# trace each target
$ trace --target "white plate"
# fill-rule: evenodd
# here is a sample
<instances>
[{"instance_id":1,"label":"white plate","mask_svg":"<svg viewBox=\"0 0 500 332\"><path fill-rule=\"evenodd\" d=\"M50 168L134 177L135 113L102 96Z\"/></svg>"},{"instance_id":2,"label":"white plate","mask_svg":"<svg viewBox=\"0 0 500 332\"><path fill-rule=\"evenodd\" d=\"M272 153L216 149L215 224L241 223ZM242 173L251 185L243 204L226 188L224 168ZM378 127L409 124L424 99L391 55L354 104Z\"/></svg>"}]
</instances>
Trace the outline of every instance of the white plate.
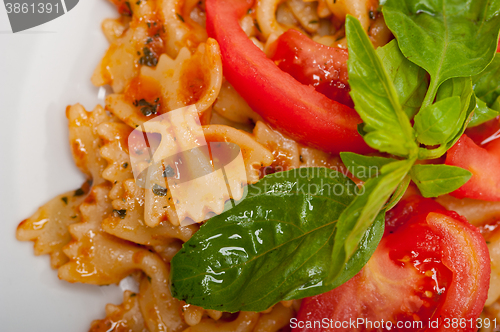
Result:
<instances>
[{"instance_id":1,"label":"white plate","mask_svg":"<svg viewBox=\"0 0 500 332\"><path fill-rule=\"evenodd\" d=\"M90 82L91 74L108 46L100 28L102 20L107 17L116 17L117 13L111 5L104 0L83 0L72 10L58 19L23 32L12 35L4 5L0 3L0 119L2 126L0 133L0 275L0 330L9 332L60 331L82 332L87 331L92 320L105 317L104 307L107 302L121 303L121 290L115 286L100 287L80 284L71 284L58 280L57 271L51 270L48 256L34 257L32 242L18 242L15 238L15 230L20 221L30 216L41 205L55 195L78 188L83 181L83 177L73 163L67 138L68 134L65 107L69 104L80 102L89 110L103 100L98 98L98 90Z\"/></svg>"}]
</instances>

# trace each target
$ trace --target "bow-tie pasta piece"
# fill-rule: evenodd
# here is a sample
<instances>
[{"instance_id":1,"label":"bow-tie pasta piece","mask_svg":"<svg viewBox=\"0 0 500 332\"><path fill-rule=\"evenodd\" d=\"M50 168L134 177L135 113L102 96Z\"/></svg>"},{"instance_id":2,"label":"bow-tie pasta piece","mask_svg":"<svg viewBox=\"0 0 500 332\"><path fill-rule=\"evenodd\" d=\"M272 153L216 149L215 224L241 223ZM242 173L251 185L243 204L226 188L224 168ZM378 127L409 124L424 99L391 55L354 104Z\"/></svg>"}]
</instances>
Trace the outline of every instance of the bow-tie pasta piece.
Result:
<instances>
[{"instance_id":1,"label":"bow-tie pasta piece","mask_svg":"<svg viewBox=\"0 0 500 332\"><path fill-rule=\"evenodd\" d=\"M437 198L436 201L450 211L454 211L468 220L474 226L478 227L497 222L500 217L500 202L478 200L467 198L460 199L449 195L444 195Z\"/></svg>"},{"instance_id":2,"label":"bow-tie pasta piece","mask_svg":"<svg viewBox=\"0 0 500 332\"><path fill-rule=\"evenodd\" d=\"M165 29L166 54L173 58L177 56L181 48L186 47L193 51L201 43L207 40L207 34L204 27L205 23L205 15L202 1L196 0L162 0L161 12L163 17Z\"/></svg>"},{"instance_id":3,"label":"bow-tie pasta piece","mask_svg":"<svg viewBox=\"0 0 500 332\"><path fill-rule=\"evenodd\" d=\"M333 169L339 169L342 165L340 158L329 154L319 150L307 147L289 138L277 131L273 129L265 123L258 121L255 127L253 133L257 142L258 142L273 152L274 159L272 165L274 171L284 171L301 167L325 167Z\"/></svg>"},{"instance_id":4,"label":"bow-tie pasta piece","mask_svg":"<svg viewBox=\"0 0 500 332\"><path fill-rule=\"evenodd\" d=\"M102 177L112 183L116 183L133 177L128 148L128 138L133 129L123 123L113 122L104 122L96 129L102 141L102 146L100 149L100 155L107 161L107 165L102 173Z\"/></svg>"},{"instance_id":5,"label":"bow-tie pasta piece","mask_svg":"<svg viewBox=\"0 0 500 332\"><path fill-rule=\"evenodd\" d=\"M146 274L156 297L161 298L161 305L158 309L161 324L168 329L176 331L183 327L183 323L178 312L179 303L171 295L169 288L169 272L167 266L159 256L145 248L117 238L104 232L101 227L102 220L113 213L120 215L121 211L113 210L109 197L109 185L100 185L92 188L90 193L80 207L82 221L69 227L73 239L64 249L64 253L69 257L70 261L59 268L58 273L59 278L71 282L79 282L100 285L106 285L119 282L124 278L134 272L141 270Z\"/></svg>"},{"instance_id":6,"label":"bow-tie pasta piece","mask_svg":"<svg viewBox=\"0 0 500 332\"><path fill-rule=\"evenodd\" d=\"M133 128L137 128L154 117L182 107L194 104L198 110L202 124L208 124L211 116L211 106L215 101L222 85L222 67L220 51L216 41L209 38L206 43L200 44L193 55L187 48L182 48L175 60L164 54L160 56L158 64L154 69L143 66L139 76L133 79L123 94L112 94L106 98L106 108L112 113Z\"/></svg>"},{"instance_id":7,"label":"bow-tie pasta piece","mask_svg":"<svg viewBox=\"0 0 500 332\"><path fill-rule=\"evenodd\" d=\"M243 198L246 183L256 183L260 177L260 170L272 164L272 154L254 139L250 134L227 126L213 125L199 127L193 117L197 114L191 114L188 110L184 112L176 112L169 120L171 132L167 131L167 124L163 125L156 122L149 122L144 125L147 131L160 131L162 140L154 155L154 160L164 160L176 152L189 151L196 147L207 148L199 143L207 141L212 151L212 160L201 152L197 154L187 153L182 155L184 170L180 173L187 172L191 179L188 183L175 178L168 178L168 186L164 185L164 191L160 192L151 185L146 187L145 200L145 223L150 227L154 227L166 220L170 220L174 225L178 225L187 218L197 222L203 221L209 213L221 214L224 210L226 201L230 198L237 200ZM239 164L239 159L229 160L227 164L216 159L225 152L217 153L218 146L217 142L222 142L222 148L227 147L226 143L233 143L239 146L243 163ZM158 175L163 173L164 169L172 166L158 163L150 167L150 174L156 175L157 178L148 178L151 183L162 183L166 181ZM176 217L171 215L171 197L175 206L175 213ZM212 165L223 164L224 172L219 169L214 169ZM206 169L204 173L196 177L196 173ZM156 171L151 171L152 167L161 167Z\"/></svg>"},{"instance_id":8,"label":"bow-tie pasta piece","mask_svg":"<svg viewBox=\"0 0 500 332\"><path fill-rule=\"evenodd\" d=\"M162 175L166 167L161 161L152 165L148 170L148 178L146 182L146 188L144 195L145 199L144 204L144 222L149 227L156 227L165 222L169 222L175 226L179 226L182 219L179 219L178 212L175 206L175 202L173 197L171 188L167 185L165 180Z\"/></svg>"},{"instance_id":9,"label":"bow-tie pasta piece","mask_svg":"<svg viewBox=\"0 0 500 332\"><path fill-rule=\"evenodd\" d=\"M66 113L69 123L69 139L73 157L76 164L88 179L81 188L58 196L51 200L43 206L32 216L21 223L18 227L16 234L19 241L34 241L34 249L36 255L50 254L52 268L58 268L69 260L61 249L72 239L67 226L80 221L80 212L78 208L88 193L90 184L99 184L105 181L101 175L107 162L100 156L99 149L101 141L97 133L97 128L101 123L111 120L102 107L98 106L91 112L87 112L80 104L67 107Z\"/></svg>"},{"instance_id":10,"label":"bow-tie pasta piece","mask_svg":"<svg viewBox=\"0 0 500 332\"><path fill-rule=\"evenodd\" d=\"M103 220L102 227L104 231L117 237L140 244L150 246L162 246L173 240L179 240L185 243L194 233L199 228L194 225L190 225L185 227L177 226L173 226L170 222L166 221L153 228L147 226L144 222L144 189L137 186L132 178L123 182L123 184L117 184L112 190L110 194L112 200L113 209L117 211L127 211L120 214L112 214Z\"/></svg>"},{"instance_id":11,"label":"bow-tie pasta piece","mask_svg":"<svg viewBox=\"0 0 500 332\"><path fill-rule=\"evenodd\" d=\"M108 19L103 22L102 29L109 42L110 46L102 60L95 70L92 79L93 84L97 86L110 85L115 93L121 93L138 74L141 66L155 67L161 54L165 53L174 59L183 47L187 47L190 51L194 51L199 44L206 41L207 35L204 28L205 16L200 1L184 1L176 0L120 1L112 1L116 6L121 14L126 14L117 19Z\"/></svg>"},{"instance_id":12,"label":"bow-tie pasta piece","mask_svg":"<svg viewBox=\"0 0 500 332\"><path fill-rule=\"evenodd\" d=\"M81 216L81 222L74 224L69 227L73 239L64 249L65 254L69 257L70 261L61 267L58 272L60 278L70 282L78 282L101 285L116 283L133 272L142 268L142 260L133 259L135 254L138 258L143 252L147 255L152 253L141 247L119 239L102 231L101 226L102 220L113 213L120 214L120 211L113 211L109 196L109 185L101 185L93 187L80 208ZM159 259L155 254L155 259Z\"/></svg>"},{"instance_id":13,"label":"bow-tie pasta piece","mask_svg":"<svg viewBox=\"0 0 500 332\"><path fill-rule=\"evenodd\" d=\"M260 179L261 171L262 169L271 165L273 161L273 156L271 152L256 140L254 136L243 131L224 125L209 125L202 128L207 141L212 143L219 142L227 142L236 144L240 147L244 162L246 173L246 178L249 184L255 183ZM230 187L238 186L236 184ZM235 176L236 179L241 177ZM233 179L229 178L230 182Z\"/></svg>"},{"instance_id":14,"label":"bow-tie pasta piece","mask_svg":"<svg viewBox=\"0 0 500 332\"><path fill-rule=\"evenodd\" d=\"M291 319L296 316L296 311L292 305L286 306L282 302L275 305L272 308L269 312L261 313L259 320L253 331L254 332L258 332L279 331L289 325Z\"/></svg>"},{"instance_id":15,"label":"bow-tie pasta piece","mask_svg":"<svg viewBox=\"0 0 500 332\"><path fill-rule=\"evenodd\" d=\"M82 216L81 222L71 225L69 229L73 239L64 249L64 253L69 257L70 261L58 269L58 274L60 278L69 282L78 282L101 285L105 285L118 282L132 272L130 266L124 264L118 259L122 253L122 249L130 249L125 255L130 256L136 248L126 244L118 242L115 238L101 231L101 222L107 216L114 213L109 198L109 184L100 185L92 187L91 191L84 201L80 206L80 211Z\"/></svg>"},{"instance_id":16,"label":"bow-tie pasta piece","mask_svg":"<svg viewBox=\"0 0 500 332\"><path fill-rule=\"evenodd\" d=\"M106 111L100 106L96 106L92 112L87 112L80 103L67 108L66 113L69 123L69 137L71 149L75 163L79 168L88 178L92 180L93 185L97 185L105 181L101 175L106 166L106 162L101 156L99 150L102 143L97 131L98 126L102 123L110 120L110 116L106 114Z\"/></svg>"},{"instance_id":17,"label":"bow-tie pasta piece","mask_svg":"<svg viewBox=\"0 0 500 332\"><path fill-rule=\"evenodd\" d=\"M224 209L224 204L230 198L223 173L214 169L202 128L199 121L196 107L190 106L166 114L154 120L144 123L144 130L149 133L161 134L162 138L152 158L153 163L147 170L148 174L146 180L145 205L146 209L145 224L151 227L155 227L164 220L170 220L174 225L178 225L188 218L195 222L202 222L210 212L220 214ZM174 175L165 174L167 168L173 171ZM171 203L175 205L175 211L168 210ZM241 191L241 185L237 188ZM170 160L171 156L175 160Z\"/></svg>"},{"instance_id":18,"label":"bow-tie pasta piece","mask_svg":"<svg viewBox=\"0 0 500 332\"><path fill-rule=\"evenodd\" d=\"M286 306L283 302L279 303L265 311L260 313L248 312L240 312L235 320L229 321L221 318L222 313L217 311L209 310L203 310L202 308L190 305L186 305L182 301L183 318L190 327L183 332L198 332L225 331L229 332L236 331L269 332L275 332L280 331L288 325L290 321L295 315L300 305L299 301L286 301L289 302Z\"/></svg>"},{"instance_id":19,"label":"bow-tie pasta piece","mask_svg":"<svg viewBox=\"0 0 500 332\"><path fill-rule=\"evenodd\" d=\"M148 0L150 1L120 1L117 5L122 12L126 11L131 17L125 16L115 20L109 19L104 21L102 25L103 32L110 43L110 46L100 63L96 68L92 77L92 83L96 86L110 85L115 93L121 93L134 77L138 75L140 66L156 66L158 58L163 51L164 46L163 37L163 25L160 17L155 13L156 1Z\"/></svg>"},{"instance_id":20,"label":"bow-tie pasta piece","mask_svg":"<svg viewBox=\"0 0 500 332\"><path fill-rule=\"evenodd\" d=\"M51 268L56 269L68 261L68 257L63 253L63 247L71 240L71 236L68 230L68 226L80 221L80 213L78 207L83 201L89 189L89 184L85 183L80 189L57 196L38 209L36 213L29 218L20 223L17 229L16 234L17 239L21 241L33 241L35 255L39 255L50 254Z\"/></svg>"},{"instance_id":21,"label":"bow-tie pasta piece","mask_svg":"<svg viewBox=\"0 0 500 332\"><path fill-rule=\"evenodd\" d=\"M145 322L140 309L138 299L138 294L126 290L123 294L123 303L119 305L107 304L106 307L106 318L100 320L96 320L92 322L89 332L127 331L134 332L148 332L145 326Z\"/></svg>"},{"instance_id":22,"label":"bow-tie pasta piece","mask_svg":"<svg viewBox=\"0 0 500 332\"><path fill-rule=\"evenodd\" d=\"M180 302L171 296L168 286L169 282L167 273L167 279L163 280L164 287L161 289L155 285L154 279L146 277L141 279L139 291L139 300L141 311L146 322L147 327L150 332L158 332L169 331L176 332L184 331L187 327L186 323L182 320L181 314Z\"/></svg>"},{"instance_id":23,"label":"bow-tie pasta piece","mask_svg":"<svg viewBox=\"0 0 500 332\"><path fill-rule=\"evenodd\" d=\"M284 1L276 0L260 0L257 8L256 15L257 21L261 32L267 40L267 45L271 41L273 41L289 29L296 28L297 24L301 24L300 30L304 30L310 33L314 34L320 27L317 9L317 5L313 3L300 0L287 0L286 4L280 5Z\"/></svg>"},{"instance_id":24,"label":"bow-tie pasta piece","mask_svg":"<svg viewBox=\"0 0 500 332\"><path fill-rule=\"evenodd\" d=\"M262 121L262 117L255 112L251 108L247 103L228 81L222 83L221 89L216 101L213 106L213 110L222 117L233 122L240 124L254 125L258 121Z\"/></svg>"},{"instance_id":25,"label":"bow-tie pasta piece","mask_svg":"<svg viewBox=\"0 0 500 332\"><path fill-rule=\"evenodd\" d=\"M260 316L260 314L255 312L246 312L240 311L236 319L230 322L222 320L215 321L210 318L205 318L200 321L200 323L183 331L185 332L231 332L235 331L242 332L252 332L257 324Z\"/></svg>"}]
</instances>

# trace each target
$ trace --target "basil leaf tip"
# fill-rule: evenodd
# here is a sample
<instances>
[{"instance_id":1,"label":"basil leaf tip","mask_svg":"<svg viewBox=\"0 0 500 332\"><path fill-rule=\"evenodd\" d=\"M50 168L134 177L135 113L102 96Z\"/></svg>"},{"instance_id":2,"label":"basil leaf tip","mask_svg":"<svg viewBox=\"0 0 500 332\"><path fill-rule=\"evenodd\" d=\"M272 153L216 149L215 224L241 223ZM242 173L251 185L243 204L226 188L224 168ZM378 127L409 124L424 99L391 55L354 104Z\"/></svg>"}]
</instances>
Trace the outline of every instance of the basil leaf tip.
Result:
<instances>
[{"instance_id":1,"label":"basil leaf tip","mask_svg":"<svg viewBox=\"0 0 500 332\"><path fill-rule=\"evenodd\" d=\"M459 188L463 185L470 179L472 175L470 171L458 167L446 165L427 165L417 164L419 165L414 165L410 173L413 180L418 187L423 197L435 197L449 193Z\"/></svg>"}]
</instances>

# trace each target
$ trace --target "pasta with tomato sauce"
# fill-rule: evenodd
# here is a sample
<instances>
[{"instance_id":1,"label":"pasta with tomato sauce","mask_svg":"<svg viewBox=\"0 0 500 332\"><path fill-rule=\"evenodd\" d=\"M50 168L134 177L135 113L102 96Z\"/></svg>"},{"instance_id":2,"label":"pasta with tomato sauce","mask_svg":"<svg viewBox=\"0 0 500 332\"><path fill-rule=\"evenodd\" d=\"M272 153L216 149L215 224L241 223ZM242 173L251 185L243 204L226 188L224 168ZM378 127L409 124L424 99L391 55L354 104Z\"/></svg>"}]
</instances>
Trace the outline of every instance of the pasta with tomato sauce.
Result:
<instances>
[{"instance_id":1,"label":"pasta with tomato sauce","mask_svg":"<svg viewBox=\"0 0 500 332\"><path fill-rule=\"evenodd\" d=\"M184 225L184 218L195 214L194 208L182 214L177 210L170 191L141 186L134 174L132 163L137 153L129 143L130 135L151 120L180 108L194 105L207 143L226 142L237 144L241 150L246 181L241 187L257 185L266 176L306 168L319 167L337 170L347 176L344 180L360 188L370 180L353 171L339 153L349 151L378 158L387 157L402 160L399 155L366 143L371 126L359 127L368 118L356 113L361 99L355 95L351 62L356 51L350 49L348 21L354 17L382 60L386 59L380 49L395 45L395 34L404 52L399 35L388 28L381 5L375 0L142 0L138 1L112 0L119 15L102 23L102 30L110 45L90 79L96 87L109 85L112 90L104 104L88 111L78 104L67 107L70 146L76 164L88 179L79 189L55 197L17 227L17 238L22 241L33 241L36 255L50 255L52 267L63 281L103 285L117 283L131 275L138 284L138 292L124 291L122 305L107 304L104 317L91 323L90 331L257 331L352 331L391 330L387 328L318 326L309 323L326 319L340 321L359 318L397 322L425 322L421 327L400 330L425 331L436 317L457 318L471 324L453 331L495 331L494 320L500 324L500 198L499 192L500 176L494 167L500 160L500 154L491 143L482 144L500 129L498 117L466 131L463 137L449 150L446 158L422 159L421 165L447 164L471 170L473 182L481 171L473 168L463 156L468 153L487 158L492 168L482 181L499 181L472 192L464 187L428 198L413 173L403 177L407 182L394 205L385 212L386 227L379 234L380 245L350 277L314 296L285 296L260 310L246 310L246 304L239 309L216 310L214 305L203 307L179 296L170 285L176 270L172 260L201 229L215 220ZM203 197L203 211L221 212L206 190L193 185L189 191ZM400 99L409 120L423 106L406 103L421 91L416 85L412 94ZM411 77L427 90L430 76L411 67ZM405 81L394 71L383 69L384 75L395 78L396 91ZM420 147L435 145L431 139L419 141ZM411 66L396 57L400 67Z\"/></svg>"}]
</instances>

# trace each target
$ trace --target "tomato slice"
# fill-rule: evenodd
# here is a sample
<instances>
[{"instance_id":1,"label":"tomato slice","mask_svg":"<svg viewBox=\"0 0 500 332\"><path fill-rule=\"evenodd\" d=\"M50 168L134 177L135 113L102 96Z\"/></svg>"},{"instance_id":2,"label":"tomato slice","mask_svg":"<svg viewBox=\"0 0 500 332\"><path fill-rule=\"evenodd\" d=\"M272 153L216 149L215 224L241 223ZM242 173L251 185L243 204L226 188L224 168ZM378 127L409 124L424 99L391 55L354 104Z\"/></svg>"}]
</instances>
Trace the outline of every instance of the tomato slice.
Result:
<instances>
[{"instance_id":1,"label":"tomato slice","mask_svg":"<svg viewBox=\"0 0 500 332\"><path fill-rule=\"evenodd\" d=\"M447 152L446 163L448 165L457 166L469 170L472 174L471 178L466 184L450 194L458 198L469 198L493 201L500 201L500 140L494 140L482 146L478 146L473 140L464 134L457 143Z\"/></svg>"},{"instance_id":2,"label":"tomato slice","mask_svg":"<svg viewBox=\"0 0 500 332\"><path fill-rule=\"evenodd\" d=\"M465 132L467 136L473 140L476 144L481 146L490 142L500 137L500 117L496 117L496 118L486 122L478 126L472 128L468 128Z\"/></svg>"},{"instance_id":3,"label":"tomato slice","mask_svg":"<svg viewBox=\"0 0 500 332\"><path fill-rule=\"evenodd\" d=\"M256 112L275 128L304 144L329 152L350 151L360 153L366 153L371 151L357 131L357 125L362 122L355 110L331 99L318 92L311 86L302 84L288 74L284 72L256 46L246 35L239 25L239 20L253 4L254 0L206 0L207 30L209 36L217 40L220 46L225 77Z\"/></svg>"},{"instance_id":4,"label":"tomato slice","mask_svg":"<svg viewBox=\"0 0 500 332\"><path fill-rule=\"evenodd\" d=\"M446 210L433 200L414 196L402 202L393 210L388 213L386 220L386 230L382 241L372 257L359 274L341 286L327 293L304 299L301 305L296 322L291 321L295 331L476 331L476 320L479 316L486 300L489 285L490 271L489 253L485 242L478 230L457 214Z\"/></svg>"},{"instance_id":5,"label":"tomato slice","mask_svg":"<svg viewBox=\"0 0 500 332\"><path fill-rule=\"evenodd\" d=\"M348 51L345 49L329 47L315 42L303 34L296 30L291 29L281 35L273 45L270 57L277 65L280 69L288 73L302 84L313 86L319 92L331 99L353 108L354 104L349 94L348 73L347 67Z\"/></svg>"}]
</instances>

